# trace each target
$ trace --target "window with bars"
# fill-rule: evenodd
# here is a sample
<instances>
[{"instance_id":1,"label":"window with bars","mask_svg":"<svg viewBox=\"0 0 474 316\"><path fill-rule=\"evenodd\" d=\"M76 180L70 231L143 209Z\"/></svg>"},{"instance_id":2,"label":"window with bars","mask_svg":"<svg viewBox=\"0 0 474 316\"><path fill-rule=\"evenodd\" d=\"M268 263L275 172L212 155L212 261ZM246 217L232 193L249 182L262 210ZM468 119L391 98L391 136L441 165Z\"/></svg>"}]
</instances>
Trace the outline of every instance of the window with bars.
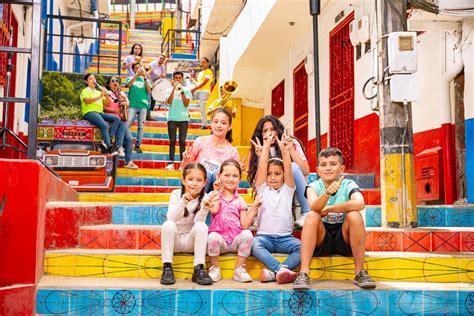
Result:
<instances>
[{"instance_id":1,"label":"window with bars","mask_svg":"<svg viewBox=\"0 0 474 316\"><path fill-rule=\"evenodd\" d=\"M9 31L11 23L11 10L9 4L0 4L0 46L9 46ZM6 52L0 52L0 86L4 86L5 82L7 70L7 59L8 57Z\"/></svg>"},{"instance_id":2,"label":"window with bars","mask_svg":"<svg viewBox=\"0 0 474 316\"><path fill-rule=\"evenodd\" d=\"M275 117L280 117L284 115L284 80L282 80L276 87L272 89L272 98L271 103L272 101L271 111L272 115L277 116Z\"/></svg>"}]
</instances>

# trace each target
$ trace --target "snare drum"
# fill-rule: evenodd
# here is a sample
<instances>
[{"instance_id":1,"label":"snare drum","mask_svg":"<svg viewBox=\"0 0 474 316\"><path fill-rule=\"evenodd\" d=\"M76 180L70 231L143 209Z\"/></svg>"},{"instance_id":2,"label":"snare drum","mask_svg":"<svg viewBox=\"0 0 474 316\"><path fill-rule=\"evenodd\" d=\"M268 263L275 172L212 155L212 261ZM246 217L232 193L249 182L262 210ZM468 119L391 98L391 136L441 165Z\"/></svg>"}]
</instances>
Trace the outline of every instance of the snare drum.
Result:
<instances>
[{"instance_id":1,"label":"snare drum","mask_svg":"<svg viewBox=\"0 0 474 316\"><path fill-rule=\"evenodd\" d=\"M155 101L160 102L165 102L166 92L169 88L172 88L172 84L170 80L166 78L159 78L153 83L152 92L152 97Z\"/></svg>"}]
</instances>

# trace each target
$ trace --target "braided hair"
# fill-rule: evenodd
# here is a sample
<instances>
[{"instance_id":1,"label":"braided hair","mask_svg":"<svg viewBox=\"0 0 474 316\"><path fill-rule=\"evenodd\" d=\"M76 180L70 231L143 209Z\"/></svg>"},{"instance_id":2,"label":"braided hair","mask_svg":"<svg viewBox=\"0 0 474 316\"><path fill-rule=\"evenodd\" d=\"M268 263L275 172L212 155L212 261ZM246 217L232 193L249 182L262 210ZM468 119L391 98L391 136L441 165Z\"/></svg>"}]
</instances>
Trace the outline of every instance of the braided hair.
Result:
<instances>
[{"instance_id":1,"label":"braided hair","mask_svg":"<svg viewBox=\"0 0 474 316\"><path fill-rule=\"evenodd\" d=\"M196 169L202 172L205 182L207 179L207 173L205 168L201 163L197 162L191 162L184 167L183 172L183 179L185 179L190 170ZM193 213L194 214L195 214L199 211L201 207L201 203L205 193L203 188L200 193L198 199L198 204L196 208ZM183 182L182 183L181 188L181 196L185 195L186 189ZM189 215L189 211L186 206L183 213L184 217L186 217Z\"/></svg>"}]
</instances>

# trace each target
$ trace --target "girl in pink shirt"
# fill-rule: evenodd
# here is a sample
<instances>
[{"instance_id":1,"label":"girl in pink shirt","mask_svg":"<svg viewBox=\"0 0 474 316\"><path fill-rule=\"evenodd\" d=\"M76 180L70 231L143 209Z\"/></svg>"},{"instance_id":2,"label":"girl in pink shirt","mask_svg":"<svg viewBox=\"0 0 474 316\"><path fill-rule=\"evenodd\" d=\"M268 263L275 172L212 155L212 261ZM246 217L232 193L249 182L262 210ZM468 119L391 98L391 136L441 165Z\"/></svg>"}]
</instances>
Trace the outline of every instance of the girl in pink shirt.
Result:
<instances>
[{"instance_id":1,"label":"girl in pink shirt","mask_svg":"<svg viewBox=\"0 0 474 316\"><path fill-rule=\"evenodd\" d=\"M216 179L216 175L222 163L223 162L228 159L234 159L238 161L240 159L238 151L232 146L232 115L224 109L220 108L212 114L211 125L211 135L198 137L194 142L190 149L184 152L183 155L182 168L184 168L188 163L193 161L201 163L206 168L207 174L207 182L205 190L206 194L212 190L212 186Z\"/></svg>"},{"instance_id":2,"label":"girl in pink shirt","mask_svg":"<svg viewBox=\"0 0 474 316\"><path fill-rule=\"evenodd\" d=\"M238 195L238 188L241 177L241 167L239 162L233 159L228 159L222 163L217 181L221 188L219 192L219 200L210 211L212 215L212 222L209 229L208 242L208 253L212 265L209 270L209 275L215 283L221 279L221 275L219 265L219 256L221 253L236 252L238 256L237 265L234 271L234 280L241 282L251 282L252 278L247 272L245 268L245 263L247 258L250 254L253 236L251 232L248 228L252 223L258 208L261 204L258 198L247 211L246 203L243 198Z\"/></svg>"}]
</instances>

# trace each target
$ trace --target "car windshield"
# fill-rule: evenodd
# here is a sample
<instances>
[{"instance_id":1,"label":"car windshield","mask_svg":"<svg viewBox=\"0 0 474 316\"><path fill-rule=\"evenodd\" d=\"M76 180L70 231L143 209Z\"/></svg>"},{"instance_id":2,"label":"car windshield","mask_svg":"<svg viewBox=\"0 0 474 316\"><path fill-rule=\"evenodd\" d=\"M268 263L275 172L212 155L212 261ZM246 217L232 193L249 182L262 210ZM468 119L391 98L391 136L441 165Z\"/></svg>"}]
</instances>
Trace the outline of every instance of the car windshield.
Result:
<instances>
[{"instance_id":1,"label":"car windshield","mask_svg":"<svg viewBox=\"0 0 474 316\"><path fill-rule=\"evenodd\" d=\"M53 146L53 150L94 150L93 146L90 144L69 144L66 143L62 144L56 144Z\"/></svg>"}]
</instances>

